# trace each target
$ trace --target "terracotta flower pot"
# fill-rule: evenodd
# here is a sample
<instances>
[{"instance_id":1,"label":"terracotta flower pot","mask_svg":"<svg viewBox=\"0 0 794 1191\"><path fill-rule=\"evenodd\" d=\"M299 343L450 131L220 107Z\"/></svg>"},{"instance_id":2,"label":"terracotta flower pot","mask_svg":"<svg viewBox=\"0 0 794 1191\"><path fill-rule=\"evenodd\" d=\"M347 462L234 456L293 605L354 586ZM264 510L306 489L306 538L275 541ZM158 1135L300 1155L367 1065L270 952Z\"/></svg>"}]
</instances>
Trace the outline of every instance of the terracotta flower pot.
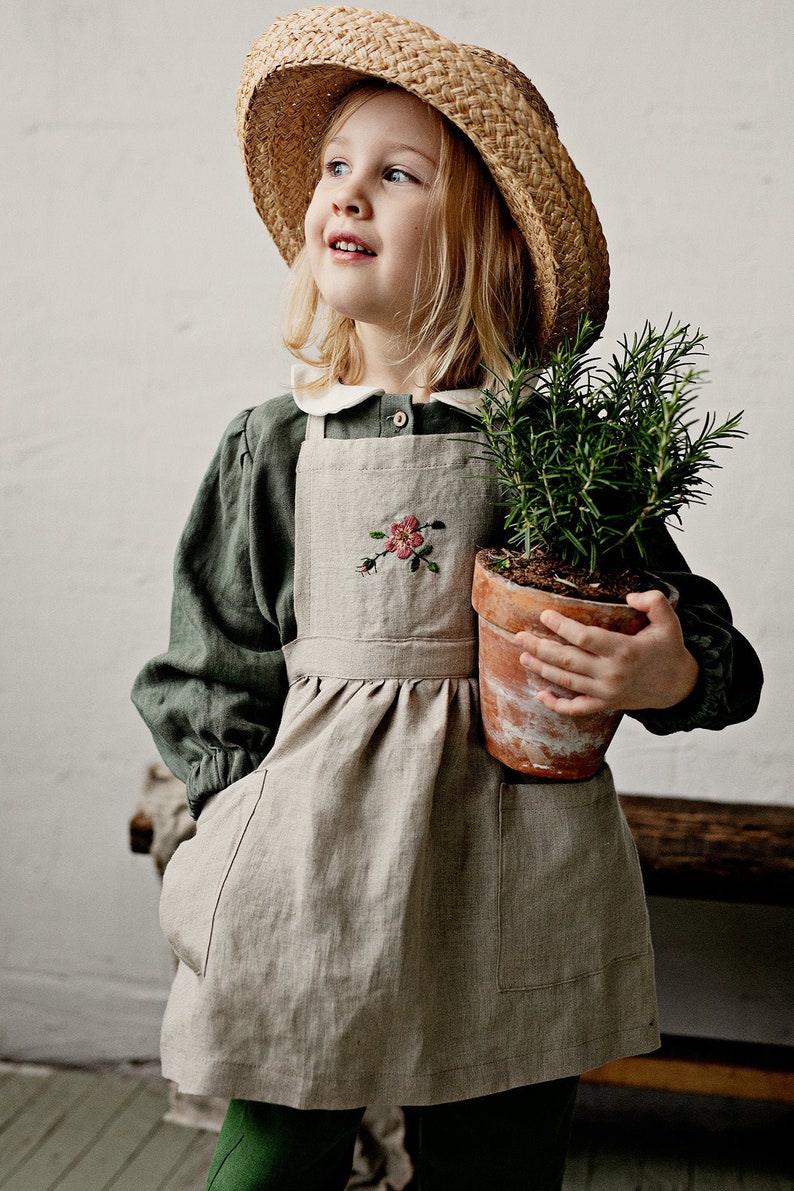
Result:
<instances>
[{"instance_id":1,"label":"terracotta flower pot","mask_svg":"<svg viewBox=\"0 0 794 1191\"><path fill-rule=\"evenodd\" d=\"M491 570L483 563L491 552L481 550L475 561L472 603L479 616L479 677L482 720L487 751L510 768L532 775L562 779L585 779L597 773L623 713L598 713L581 717L567 717L548 709L535 698L540 689L551 689L566 694L524 668L519 661L520 651L513 634L526 628L541 637L555 636L540 621L540 612L550 608L578 621L633 635L648 622L644 614L621 603L607 603L557 595L536 588L521 586ZM671 591L668 596L674 604L678 594Z\"/></svg>"}]
</instances>

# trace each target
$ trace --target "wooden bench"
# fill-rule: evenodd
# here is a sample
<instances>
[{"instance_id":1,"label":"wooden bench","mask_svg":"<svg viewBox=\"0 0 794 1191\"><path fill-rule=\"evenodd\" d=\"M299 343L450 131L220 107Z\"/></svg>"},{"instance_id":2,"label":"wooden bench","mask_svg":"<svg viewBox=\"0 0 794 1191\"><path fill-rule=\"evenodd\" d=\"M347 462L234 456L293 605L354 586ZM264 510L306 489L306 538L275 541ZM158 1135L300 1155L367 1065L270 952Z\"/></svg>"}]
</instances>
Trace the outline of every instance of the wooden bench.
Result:
<instances>
[{"instance_id":1,"label":"wooden bench","mask_svg":"<svg viewBox=\"0 0 794 1191\"><path fill-rule=\"evenodd\" d=\"M785 906L794 906L794 807L708 801L656 796L620 795L620 801L638 848L646 895Z\"/></svg>"},{"instance_id":2,"label":"wooden bench","mask_svg":"<svg viewBox=\"0 0 794 1191\"><path fill-rule=\"evenodd\" d=\"M794 807L719 802L626 794L619 797L637 846L646 893L652 896L778 906L794 906ZM673 1091L794 1102L794 1047L787 1047L666 1035L655 1055L619 1060L584 1075L585 1081ZM152 842L152 824L145 812L139 811L130 823L130 844L134 852L149 852Z\"/></svg>"},{"instance_id":3,"label":"wooden bench","mask_svg":"<svg viewBox=\"0 0 794 1191\"><path fill-rule=\"evenodd\" d=\"M638 849L646 894L654 896L778 906L794 906L794 808L790 807L623 794L619 797ZM588 1073L583 1079L592 1082L794 1103L794 1048L663 1034L661 1049L652 1055L620 1060Z\"/></svg>"}]
</instances>

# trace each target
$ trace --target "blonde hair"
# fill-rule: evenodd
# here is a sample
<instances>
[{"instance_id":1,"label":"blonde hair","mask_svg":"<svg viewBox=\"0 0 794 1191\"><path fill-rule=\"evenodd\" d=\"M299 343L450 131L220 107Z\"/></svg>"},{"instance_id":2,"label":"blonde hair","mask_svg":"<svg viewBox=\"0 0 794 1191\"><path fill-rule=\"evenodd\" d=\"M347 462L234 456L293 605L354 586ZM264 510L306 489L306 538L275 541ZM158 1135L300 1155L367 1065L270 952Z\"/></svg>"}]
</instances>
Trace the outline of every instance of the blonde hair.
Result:
<instances>
[{"instance_id":1,"label":"blonde hair","mask_svg":"<svg viewBox=\"0 0 794 1191\"><path fill-rule=\"evenodd\" d=\"M508 358L533 349L532 274L528 250L491 175L468 138L430 105L441 131L440 159L430 195L429 214L411 310L408 315L409 338L426 346L419 383L433 390L478 387L486 383L488 371L504 377L509 371ZM296 259L285 317L284 342L290 352L304 362L322 368L322 375L310 389L341 378L354 384L363 373L363 356L353 320L326 306L312 277L305 246ZM337 106L322 140L323 148L345 120L374 94L397 87L377 80L369 80L355 87Z\"/></svg>"}]
</instances>

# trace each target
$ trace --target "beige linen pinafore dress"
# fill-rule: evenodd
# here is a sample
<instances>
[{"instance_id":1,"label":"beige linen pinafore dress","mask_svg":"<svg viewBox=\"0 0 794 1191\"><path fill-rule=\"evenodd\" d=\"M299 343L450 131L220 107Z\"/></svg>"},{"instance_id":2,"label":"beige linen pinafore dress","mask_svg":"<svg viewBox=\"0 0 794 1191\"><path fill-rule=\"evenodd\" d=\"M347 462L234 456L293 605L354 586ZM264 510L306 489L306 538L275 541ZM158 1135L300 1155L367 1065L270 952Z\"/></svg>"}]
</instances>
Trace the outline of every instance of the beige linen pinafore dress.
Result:
<instances>
[{"instance_id":1,"label":"beige linen pinafore dress","mask_svg":"<svg viewBox=\"0 0 794 1191\"><path fill-rule=\"evenodd\" d=\"M325 439L323 419L310 417L296 479L295 596L297 639L284 646L290 685L276 742L259 769L211 799L200 816L196 837L180 846L165 874L160 921L180 961L162 1029L163 1072L186 1092L225 1095L310 1108L446 1102L580 1072L616 1057L658 1046L651 949L637 857L607 769L589 781L514 783L483 748L478 706L476 625L469 601L474 551L494 540L496 487L470 442L437 435L351 440Z\"/></svg>"}]
</instances>

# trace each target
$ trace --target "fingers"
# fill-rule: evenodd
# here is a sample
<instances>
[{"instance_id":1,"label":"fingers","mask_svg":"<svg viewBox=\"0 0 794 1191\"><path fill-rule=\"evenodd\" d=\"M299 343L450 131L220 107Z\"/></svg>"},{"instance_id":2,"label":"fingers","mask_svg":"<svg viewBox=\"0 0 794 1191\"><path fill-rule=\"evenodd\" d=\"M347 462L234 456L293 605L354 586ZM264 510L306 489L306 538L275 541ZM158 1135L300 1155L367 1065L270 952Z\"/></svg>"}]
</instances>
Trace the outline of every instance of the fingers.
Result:
<instances>
[{"instance_id":1,"label":"fingers","mask_svg":"<svg viewBox=\"0 0 794 1191\"><path fill-rule=\"evenodd\" d=\"M676 614L669 601L663 593L657 590L647 590L649 591L629 593L626 597L626 601L629 606L645 613L651 623L660 623L671 619L676 620Z\"/></svg>"},{"instance_id":2,"label":"fingers","mask_svg":"<svg viewBox=\"0 0 794 1191\"><path fill-rule=\"evenodd\" d=\"M607 709L599 689L602 679L598 672L604 665L596 656L558 640L538 637L530 632L516 634L516 642L523 648L518 661L543 682L554 686L555 691L544 689L536 695L544 705L565 715L583 715Z\"/></svg>"},{"instance_id":3,"label":"fingers","mask_svg":"<svg viewBox=\"0 0 794 1191\"><path fill-rule=\"evenodd\" d=\"M528 668L551 681L557 681L551 670L560 678L572 675L591 677L597 672L598 660L596 655L584 649L568 644L561 640L537 636L529 631L516 634L516 644L522 649L521 662Z\"/></svg>"},{"instance_id":4,"label":"fingers","mask_svg":"<svg viewBox=\"0 0 794 1191\"><path fill-rule=\"evenodd\" d=\"M520 663L544 683L548 683L557 690L542 690L537 697L547 707L565 715L584 715L630 706L641 696L637 687L638 669L647 665L647 645L656 638L667 636L668 626L664 616L671 611L665 597L657 592L636 593L632 603L647 614L649 623L642 632L650 635L641 644L636 638L595 626L585 625L548 608L540 616L542 624L554 636L540 636L528 630L516 634L516 644L521 648ZM643 680L641 690L648 684Z\"/></svg>"},{"instance_id":5,"label":"fingers","mask_svg":"<svg viewBox=\"0 0 794 1191\"><path fill-rule=\"evenodd\" d=\"M583 667L579 666L575 669L561 667L550 662L541 659L528 652L522 652L519 658L521 665L539 678L542 682L551 684L561 691L584 695L591 695L597 693L593 675L582 672Z\"/></svg>"},{"instance_id":6,"label":"fingers","mask_svg":"<svg viewBox=\"0 0 794 1191\"><path fill-rule=\"evenodd\" d=\"M540 636L528 630L516 633L515 641L529 656L567 673L593 676L600 671L603 660L613 659L620 662L627 650L629 639L624 634L595 626L588 626L547 609L541 615L542 624L555 636Z\"/></svg>"},{"instance_id":7,"label":"fingers","mask_svg":"<svg viewBox=\"0 0 794 1191\"><path fill-rule=\"evenodd\" d=\"M549 690L543 690L538 693L537 698L545 706L559 714L571 717L582 716L610 710L599 699L589 696L579 695L572 697L566 697L560 696Z\"/></svg>"},{"instance_id":8,"label":"fingers","mask_svg":"<svg viewBox=\"0 0 794 1191\"><path fill-rule=\"evenodd\" d=\"M541 612L540 619L546 628L562 639L581 649L585 649L591 652L598 652L594 647L597 643L599 634L606 631L593 626L588 626L550 609Z\"/></svg>"},{"instance_id":9,"label":"fingers","mask_svg":"<svg viewBox=\"0 0 794 1191\"><path fill-rule=\"evenodd\" d=\"M633 636L579 623L549 609L540 614L543 625L553 636L539 636L529 630L516 634L516 642L522 651L519 658L522 665L556 690L542 690L537 697L548 707L565 715L583 715L598 711L663 708L675 705L690 694L696 685L699 671L696 660L686 647L678 617L663 594L655 591L629 594L627 603L646 614L648 623Z\"/></svg>"},{"instance_id":10,"label":"fingers","mask_svg":"<svg viewBox=\"0 0 794 1191\"><path fill-rule=\"evenodd\" d=\"M595 626L587 625L563 615L551 609L541 612L540 619L545 628L554 633L557 645L561 641L596 658L620 657L625 652L629 638L624 634ZM628 604L648 617L649 625L662 631L671 631L671 625L678 631L678 619L664 594L654 589L645 592L631 593L626 597ZM539 651L535 643L543 641L550 647L555 638L539 637L528 631L516 635L517 644L547 661L553 661L563 669L577 671L577 658L571 653L565 654L558 649L546 648ZM592 668L585 667L582 673L593 673Z\"/></svg>"}]
</instances>

